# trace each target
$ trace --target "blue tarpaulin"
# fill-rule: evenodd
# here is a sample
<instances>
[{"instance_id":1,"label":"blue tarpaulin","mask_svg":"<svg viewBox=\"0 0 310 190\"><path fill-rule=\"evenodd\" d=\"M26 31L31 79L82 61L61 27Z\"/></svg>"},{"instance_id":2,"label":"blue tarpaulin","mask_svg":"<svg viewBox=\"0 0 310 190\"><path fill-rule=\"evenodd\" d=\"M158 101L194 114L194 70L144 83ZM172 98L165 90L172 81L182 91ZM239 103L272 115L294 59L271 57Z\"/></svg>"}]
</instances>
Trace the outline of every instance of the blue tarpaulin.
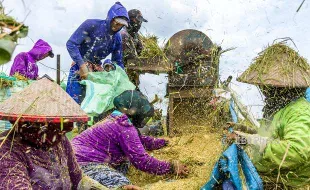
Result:
<instances>
[{"instance_id":1,"label":"blue tarpaulin","mask_svg":"<svg viewBox=\"0 0 310 190\"><path fill-rule=\"evenodd\" d=\"M245 177L247 189L254 190L263 190L263 183L255 168L250 159L247 155L244 150L239 147L235 144L232 144L222 155L218 162L216 164L214 168L211 176L209 182L204 185L200 190L211 190L217 188L215 187L220 187L220 189L229 190L242 190L242 183L241 179L239 175L239 163L241 166L242 170Z\"/></svg>"},{"instance_id":2,"label":"blue tarpaulin","mask_svg":"<svg viewBox=\"0 0 310 190\"><path fill-rule=\"evenodd\" d=\"M306 96L306 98L310 103L310 87L308 89L307 87L305 98Z\"/></svg>"}]
</instances>

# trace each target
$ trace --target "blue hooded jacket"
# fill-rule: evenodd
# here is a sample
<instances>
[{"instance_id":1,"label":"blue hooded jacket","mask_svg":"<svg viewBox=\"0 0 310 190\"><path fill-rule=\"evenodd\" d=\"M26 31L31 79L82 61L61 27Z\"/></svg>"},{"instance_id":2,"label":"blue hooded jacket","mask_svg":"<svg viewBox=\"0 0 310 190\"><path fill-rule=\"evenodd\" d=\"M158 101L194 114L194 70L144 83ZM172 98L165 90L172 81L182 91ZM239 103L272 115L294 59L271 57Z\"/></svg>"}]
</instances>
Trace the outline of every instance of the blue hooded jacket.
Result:
<instances>
[{"instance_id":1,"label":"blue hooded jacket","mask_svg":"<svg viewBox=\"0 0 310 190\"><path fill-rule=\"evenodd\" d=\"M107 57L112 52L112 61L117 63L120 67L124 68L123 60L122 55L122 40L121 35L119 31L113 32L111 28L111 21L116 17L122 17L127 18L127 21L129 21L129 17L126 9L120 2L116 2L110 9L107 16L106 20L93 19L89 19L83 22L79 27L72 35L68 41L66 45L69 53L71 57L76 64L71 67L68 79L66 91L77 103L81 104L81 95L82 91L79 82L81 77L76 73L79 69L80 65L87 61L97 64L101 64L101 60Z\"/></svg>"},{"instance_id":2,"label":"blue hooded jacket","mask_svg":"<svg viewBox=\"0 0 310 190\"><path fill-rule=\"evenodd\" d=\"M118 62L116 63L123 68L122 53L122 41L121 36L119 31L113 32L110 25L112 20L116 17L124 17L129 21L128 13L126 9L120 2L116 2L110 9L107 16L106 20L93 19L89 19L83 22L79 27L72 35L68 41L66 45L69 53L74 62L80 66L86 61L93 62L91 63L101 64L101 60L106 58L112 52L112 61Z\"/></svg>"}]
</instances>

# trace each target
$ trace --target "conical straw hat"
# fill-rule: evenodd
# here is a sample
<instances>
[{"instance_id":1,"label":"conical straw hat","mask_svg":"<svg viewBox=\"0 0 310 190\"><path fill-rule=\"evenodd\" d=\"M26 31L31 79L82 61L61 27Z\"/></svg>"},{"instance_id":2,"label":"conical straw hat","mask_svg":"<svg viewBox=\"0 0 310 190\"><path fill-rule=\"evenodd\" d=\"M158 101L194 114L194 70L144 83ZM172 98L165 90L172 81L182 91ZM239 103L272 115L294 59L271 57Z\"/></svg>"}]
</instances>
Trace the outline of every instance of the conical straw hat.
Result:
<instances>
[{"instance_id":1,"label":"conical straw hat","mask_svg":"<svg viewBox=\"0 0 310 190\"><path fill-rule=\"evenodd\" d=\"M310 86L310 66L304 58L300 56L297 52L283 43L277 43L273 45L268 47L255 58L252 64L236 81L252 84L259 85L267 85L279 87L299 88L308 87Z\"/></svg>"},{"instance_id":2,"label":"conical straw hat","mask_svg":"<svg viewBox=\"0 0 310 190\"><path fill-rule=\"evenodd\" d=\"M22 91L15 94L0 104L0 119L5 120L15 121L19 119L19 121L42 122L52 122L56 123L65 122L75 122L77 121L84 122L88 120L88 116L86 114L74 100L57 84L50 81L46 77L31 84Z\"/></svg>"}]
</instances>

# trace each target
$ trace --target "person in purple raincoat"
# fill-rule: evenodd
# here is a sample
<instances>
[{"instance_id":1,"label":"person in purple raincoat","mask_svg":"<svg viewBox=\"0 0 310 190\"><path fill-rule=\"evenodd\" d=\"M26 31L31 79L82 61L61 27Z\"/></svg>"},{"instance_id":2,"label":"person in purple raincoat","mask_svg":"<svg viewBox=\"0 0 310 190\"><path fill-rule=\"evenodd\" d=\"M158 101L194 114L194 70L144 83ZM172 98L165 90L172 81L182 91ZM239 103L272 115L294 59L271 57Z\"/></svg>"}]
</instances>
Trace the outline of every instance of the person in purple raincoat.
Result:
<instances>
[{"instance_id":1,"label":"person in purple raincoat","mask_svg":"<svg viewBox=\"0 0 310 190\"><path fill-rule=\"evenodd\" d=\"M28 52L23 52L18 54L15 58L12 66L10 72L10 76L12 76L18 73L18 74L23 76L31 80L36 80L38 77L38 67L36 63L37 62L44 59L49 56L49 57L53 58L54 56L51 46L46 42L41 39L39 39L35 44L33 48Z\"/></svg>"},{"instance_id":2,"label":"person in purple raincoat","mask_svg":"<svg viewBox=\"0 0 310 190\"><path fill-rule=\"evenodd\" d=\"M172 173L179 175L187 175L188 171L186 166L181 164L177 161L170 163L166 161L161 161L149 155L145 150L152 150L159 149L167 145L167 141L163 139L156 139L152 137L140 135L138 128L142 128L154 113L154 109L145 96L141 92L134 90L129 90L114 98L114 103L116 110L104 120L89 128L74 138L71 142L73 146L77 160L85 174L94 179L108 188L114 188L131 183L125 176L128 170L128 162L138 169L152 174L161 175Z\"/></svg>"}]
</instances>

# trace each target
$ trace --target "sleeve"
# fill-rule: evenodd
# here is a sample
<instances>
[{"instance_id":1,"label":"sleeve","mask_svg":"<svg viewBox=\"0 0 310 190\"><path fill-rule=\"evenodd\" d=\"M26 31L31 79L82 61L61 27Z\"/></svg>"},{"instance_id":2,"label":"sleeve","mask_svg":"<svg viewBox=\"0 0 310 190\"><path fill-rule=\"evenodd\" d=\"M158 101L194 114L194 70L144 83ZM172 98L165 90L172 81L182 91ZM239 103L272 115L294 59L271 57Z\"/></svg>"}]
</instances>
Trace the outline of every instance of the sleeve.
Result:
<instances>
[{"instance_id":1,"label":"sleeve","mask_svg":"<svg viewBox=\"0 0 310 190\"><path fill-rule=\"evenodd\" d=\"M123 58L122 40L120 33L117 33L116 35L115 46L114 51L113 49L111 61L113 62L113 61L117 63L120 67L124 69Z\"/></svg>"},{"instance_id":2,"label":"sleeve","mask_svg":"<svg viewBox=\"0 0 310 190\"><path fill-rule=\"evenodd\" d=\"M280 125L279 133L283 133L283 137L274 140L267 144L263 157L260 163L261 167L257 168L261 171L270 171L277 170L281 166L281 170L293 170L304 165L304 164L308 159L308 152L310 145L310 117L309 113L303 113L293 110L290 113L286 114L285 118L281 118L278 121ZM281 163L286 153L285 161L281 164Z\"/></svg>"},{"instance_id":3,"label":"sleeve","mask_svg":"<svg viewBox=\"0 0 310 190\"><path fill-rule=\"evenodd\" d=\"M137 34L137 40L136 51L139 56L140 56L144 47L143 48L143 44L141 39Z\"/></svg>"},{"instance_id":4,"label":"sleeve","mask_svg":"<svg viewBox=\"0 0 310 190\"><path fill-rule=\"evenodd\" d=\"M142 144L139 136L138 133L134 127L125 127L121 130L121 134L119 138L120 144L120 146L130 161L137 169L153 174L159 175L168 174L170 171L170 163L165 161L160 161L148 155L144 148Z\"/></svg>"},{"instance_id":5,"label":"sleeve","mask_svg":"<svg viewBox=\"0 0 310 190\"><path fill-rule=\"evenodd\" d=\"M9 150L9 148L8 147L7 151L3 151L3 147L1 147L0 154L1 161L0 162L0 169L1 167L0 174L0 187L4 189L11 189L28 190L32 190L32 187L28 173L26 165L20 160L16 154Z\"/></svg>"},{"instance_id":6,"label":"sleeve","mask_svg":"<svg viewBox=\"0 0 310 190\"><path fill-rule=\"evenodd\" d=\"M123 56L125 60L131 59L135 57L136 57L136 55L135 48L131 39L131 38L127 32L124 31L120 34L122 34L122 44L123 52Z\"/></svg>"},{"instance_id":7,"label":"sleeve","mask_svg":"<svg viewBox=\"0 0 310 190\"><path fill-rule=\"evenodd\" d=\"M144 146L146 150L154 150L159 149L165 146L166 146L166 140L164 139L157 139L149 136L145 136L141 135L140 137L141 141Z\"/></svg>"},{"instance_id":8,"label":"sleeve","mask_svg":"<svg viewBox=\"0 0 310 190\"><path fill-rule=\"evenodd\" d=\"M70 178L73 186L72 189L77 189L78 185L82 178L82 171L79 166L76 159L74 152L70 143L66 136L65 138L64 136L65 140L65 145L67 150L68 158L68 166Z\"/></svg>"},{"instance_id":9,"label":"sleeve","mask_svg":"<svg viewBox=\"0 0 310 190\"><path fill-rule=\"evenodd\" d=\"M12 76L17 73L18 73L23 76L27 77L27 64L23 56L21 55L17 55L14 60L12 67L11 66L10 76Z\"/></svg>"},{"instance_id":10,"label":"sleeve","mask_svg":"<svg viewBox=\"0 0 310 190\"><path fill-rule=\"evenodd\" d=\"M84 62L84 61L80 52L79 49L80 46L88 36L88 35L91 30L92 24L91 20L87 20L83 22L78 28L71 36L69 40L67 41L66 46L69 53L74 62L78 64L79 66L83 64Z\"/></svg>"}]
</instances>

